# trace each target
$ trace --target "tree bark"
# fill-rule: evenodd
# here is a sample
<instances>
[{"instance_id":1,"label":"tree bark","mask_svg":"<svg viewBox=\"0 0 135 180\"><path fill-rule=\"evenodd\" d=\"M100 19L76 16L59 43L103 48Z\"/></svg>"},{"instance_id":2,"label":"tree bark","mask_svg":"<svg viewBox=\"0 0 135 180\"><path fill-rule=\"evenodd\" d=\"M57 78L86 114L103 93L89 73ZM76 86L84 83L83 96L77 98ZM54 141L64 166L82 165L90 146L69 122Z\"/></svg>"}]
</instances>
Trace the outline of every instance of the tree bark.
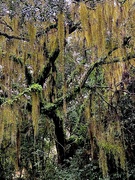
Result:
<instances>
[{"instance_id":1,"label":"tree bark","mask_svg":"<svg viewBox=\"0 0 135 180\"><path fill-rule=\"evenodd\" d=\"M66 141L64 132L63 127L63 121L57 116L55 112L53 112L48 115L50 119L51 118L53 120L55 128L55 134L56 138L55 140L57 152L58 158L58 162L59 164L63 164L64 163L65 153L65 143Z\"/></svg>"}]
</instances>

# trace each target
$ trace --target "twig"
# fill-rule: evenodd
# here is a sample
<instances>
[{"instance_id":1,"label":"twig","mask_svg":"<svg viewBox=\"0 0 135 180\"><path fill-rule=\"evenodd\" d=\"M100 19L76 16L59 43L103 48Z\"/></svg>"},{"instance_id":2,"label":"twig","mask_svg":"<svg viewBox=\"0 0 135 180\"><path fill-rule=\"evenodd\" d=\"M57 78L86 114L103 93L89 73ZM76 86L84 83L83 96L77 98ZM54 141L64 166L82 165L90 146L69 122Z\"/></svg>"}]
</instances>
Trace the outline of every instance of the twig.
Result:
<instances>
[{"instance_id":1,"label":"twig","mask_svg":"<svg viewBox=\"0 0 135 180\"><path fill-rule=\"evenodd\" d=\"M28 43L29 39L22 37L11 35L11 36L6 33L2 32L0 32L0 36L3 36L9 39L14 39L26 41L27 41Z\"/></svg>"}]
</instances>

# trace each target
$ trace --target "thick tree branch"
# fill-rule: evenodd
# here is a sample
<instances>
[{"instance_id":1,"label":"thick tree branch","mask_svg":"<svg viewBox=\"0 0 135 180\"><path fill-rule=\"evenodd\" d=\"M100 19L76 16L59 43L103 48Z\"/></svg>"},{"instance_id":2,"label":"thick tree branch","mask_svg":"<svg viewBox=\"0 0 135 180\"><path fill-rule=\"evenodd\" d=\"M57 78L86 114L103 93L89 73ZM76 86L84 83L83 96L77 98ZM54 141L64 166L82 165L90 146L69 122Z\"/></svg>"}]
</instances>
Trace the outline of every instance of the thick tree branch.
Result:
<instances>
[{"instance_id":1,"label":"thick tree branch","mask_svg":"<svg viewBox=\"0 0 135 180\"><path fill-rule=\"evenodd\" d=\"M38 38L47 33L52 29L58 28L57 27L57 23L53 24L52 24L49 26L44 30L40 32L37 32L36 37Z\"/></svg>"},{"instance_id":2,"label":"thick tree branch","mask_svg":"<svg viewBox=\"0 0 135 180\"><path fill-rule=\"evenodd\" d=\"M45 66L43 70L39 76L36 83L38 83L43 86L44 83L46 79L49 75L50 71L52 67L51 68L51 64L55 62L55 61L59 55L60 51L59 48L59 46L49 58L48 56L49 61L46 66ZM78 27L80 23L75 23L77 24L73 24L69 26L69 34L70 34L75 31ZM51 26L46 29L46 34L50 29L51 28L56 28L55 25L53 25ZM46 52L45 52L45 53L49 54ZM40 33L39 36L41 35ZM66 41L65 44L66 46ZM46 48L45 46L44 49Z\"/></svg>"},{"instance_id":3,"label":"thick tree branch","mask_svg":"<svg viewBox=\"0 0 135 180\"><path fill-rule=\"evenodd\" d=\"M42 87L46 79L49 75L50 71L52 67L52 63L54 63L58 56L60 51L59 49L56 49L53 54L49 57L49 62L47 64L44 68L42 72L39 77L38 76L37 83L39 83Z\"/></svg>"},{"instance_id":4,"label":"thick tree branch","mask_svg":"<svg viewBox=\"0 0 135 180\"><path fill-rule=\"evenodd\" d=\"M58 21L57 23L57 19L55 24L52 24L46 28L46 29L41 32L37 32L37 33L36 37L40 37L45 34L47 33L52 29L57 29ZM73 33L75 30L79 28L80 24L80 22L77 22L75 25L72 21L69 25L69 34ZM66 30L66 27L65 28Z\"/></svg>"},{"instance_id":5,"label":"thick tree branch","mask_svg":"<svg viewBox=\"0 0 135 180\"><path fill-rule=\"evenodd\" d=\"M69 34L73 33L74 31L80 27L80 22L79 22L75 24L71 23L69 26Z\"/></svg>"},{"instance_id":6,"label":"thick tree branch","mask_svg":"<svg viewBox=\"0 0 135 180\"><path fill-rule=\"evenodd\" d=\"M106 61L107 57L107 56L103 58L100 59L94 63L89 67L87 71L84 75L82 80L81 81L79 85L74 88L74 91L73 91L69 93L67 93L66 97L65 95L66 102L68 102L74 98L81 90L81 89L85 88L85 84L88 78L95 68L100 66L102 65L115 63L120 62L125 62L130 60L134 58L135 58L135 53L131 54L132 53L128 54L126 54L128 55L121 60L118 58L112 58L110 61ZM46 114L47 113L54 110L63 105L63 103L64 97L61 97L58 99L53 103L49 103L45 104L42 110L42 112ZM88 87L92 89L94 88L92 87Z\"/></svg>"},{"instance_id":7,"label":"thick tree branch","mask_svg":"<svg viewBox=\"0 0 135 180\"><path fill-rule=\"evenodd\" d=\"M60 51L58 47L50 57L47 58L49 58L49 62L47 64L44 68L42 72L39 76L37 80L37 84L38 83L43 86L44 83L46 79L49 75L51 68L52 61L54 63L58 56ZM0 36L3 36L9 39L14 39L21 40L29 42L29 39L28 38L20 37L12 35L13 36L6 34L8 33L0 32ZM51 29L56 28L57 28L57 22L56 24L50 25L50 26L46 28L46 30L41 33L40 31L40 33L38 32L36 36L37 37L39 37L45 33L49 32ZM69 27L69 34L70 34L75 31L78 27L80 23L73 24L73 22ZM44 49L46 48L45 46Z\"/></svg>"}]
</instances>

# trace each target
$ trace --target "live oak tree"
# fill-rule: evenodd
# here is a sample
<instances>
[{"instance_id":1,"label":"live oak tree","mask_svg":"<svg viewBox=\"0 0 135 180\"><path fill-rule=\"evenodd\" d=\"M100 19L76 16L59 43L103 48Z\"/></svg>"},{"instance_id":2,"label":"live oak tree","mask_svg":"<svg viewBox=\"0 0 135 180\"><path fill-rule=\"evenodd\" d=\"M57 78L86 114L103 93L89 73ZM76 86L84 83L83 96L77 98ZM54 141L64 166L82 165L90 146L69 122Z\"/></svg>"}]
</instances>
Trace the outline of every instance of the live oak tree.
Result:
<instances>
[{"instance_id":1,"label":"live oak tree","mask_svg":"<svg viewBox=\"0 0 135 180\"><path fill-rule=\"evenodd\" d=\"M0 108L1 117L0 136L1 154L8 150L6 157L1 155L1 169L7 165L6 158L10 155L10 163L14 165L13 171L19 169L20 173L23 168L31 170L26 172L36 177L35 163L42 162L41 167L43 171L45 167L46 156L43 152L49 152L56 146L58 163L62 165L66 163L64 160L74 155L77 148L82 145L79 141L79 136L89 138L90 146L87 152L92 159L98 161L104 177L108 177L110 171L108 161L113 158L117 167L122 169L128 173L128 162L127 158L135 158L133 151L135 147L133 143L134 137L131 141L130 147L125 137L128 121L124 125L123 120L128 118L134 122L134 118L133 114L134 110L135 76L135 55L134 51L135 45L135 34L134 19L135 13L134 0L119 1L115 0L93 1L74 1L69 3L64 1L21 1L9 1L1 3L0 30ZM130 99L130 106L132 110L126 118L127 108L124 108L122 102L125 103L128 98ZM24 149L25 139L30 145L29 154L34 153L26 160L24 156L28 154ZM85 124L85 134L79 126L84 124ZM36 151L37 145L43 154L42 156ZM130 133L134 136L131 126Z\"/></svg>"}]
</instances>

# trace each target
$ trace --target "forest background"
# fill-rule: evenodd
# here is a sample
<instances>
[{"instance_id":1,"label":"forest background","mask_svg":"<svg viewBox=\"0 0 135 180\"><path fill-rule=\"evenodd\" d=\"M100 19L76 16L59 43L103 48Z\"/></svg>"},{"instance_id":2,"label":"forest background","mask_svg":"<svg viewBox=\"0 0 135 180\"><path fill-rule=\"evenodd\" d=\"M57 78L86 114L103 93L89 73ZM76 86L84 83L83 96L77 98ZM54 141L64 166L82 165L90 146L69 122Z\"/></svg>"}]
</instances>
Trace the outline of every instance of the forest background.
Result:
<instances>
[{"instance_id":1,"label":"forest background","mask_svg":"<svg viewBox=\"0 0 135 180\"><path fill-rule=\"evenodd\" d=\"M15 179L70 180L94 180L135 179L135 75L135 0L73 0L69 1L59 0L1 0L0 5L0 179L7 180Z\"/></svg>"}]
</instances>

